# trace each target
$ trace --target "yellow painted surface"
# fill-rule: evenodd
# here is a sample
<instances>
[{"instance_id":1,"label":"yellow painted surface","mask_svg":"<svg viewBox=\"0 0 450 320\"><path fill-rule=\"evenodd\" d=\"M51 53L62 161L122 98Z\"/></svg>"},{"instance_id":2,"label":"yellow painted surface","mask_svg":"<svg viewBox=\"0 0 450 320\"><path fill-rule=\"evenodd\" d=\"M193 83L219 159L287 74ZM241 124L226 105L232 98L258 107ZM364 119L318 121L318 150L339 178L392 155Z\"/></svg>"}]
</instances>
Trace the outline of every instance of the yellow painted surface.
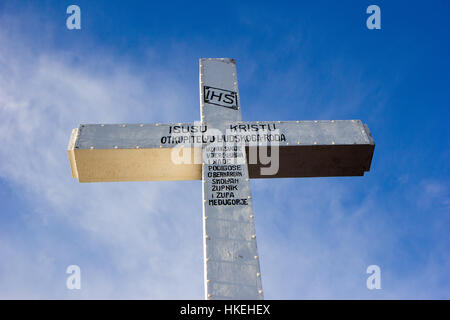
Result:
<instances>
[{"instance_id":1,"label":"yellow painted surface","mask_svg":"<svg viewBox=\"0 0 450 320\"><path fill-rule=\"evenodd\" d=\"M73 177L78 178L79 182L104 182L127 181L142 181L183 180L201 180L201 164L176 164L172 159L172 153L174 148L122 149L74 149L77 132L72 132L71 140L69 144L68 153ZM182 151L190 153L192 160L196 156L200 160L201 148L187 148Z\"/></svg>"}]
</instances>

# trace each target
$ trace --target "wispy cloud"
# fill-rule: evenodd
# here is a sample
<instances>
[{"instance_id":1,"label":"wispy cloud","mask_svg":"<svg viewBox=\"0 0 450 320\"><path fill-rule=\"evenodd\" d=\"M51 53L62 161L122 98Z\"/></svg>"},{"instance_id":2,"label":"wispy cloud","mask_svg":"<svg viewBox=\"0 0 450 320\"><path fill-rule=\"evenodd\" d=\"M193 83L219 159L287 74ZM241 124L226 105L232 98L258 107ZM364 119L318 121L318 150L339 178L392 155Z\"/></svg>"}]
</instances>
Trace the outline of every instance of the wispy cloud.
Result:
<instances>
[{"instance_id":1,"label":"wispy cloud","mask_svg":"<svg viewBox=\"0 0 450 320\"><path fill-rule=\"evenodd\" d=\"M12 38L0 33L0 138L3 142L0 154L0 177L20 192L26 191L26 197L35 212L17 215L24 225L34 224L36 232L26 235L35 241L11 241L8 235L3 235L1 251L0 295L7 298L18 297L71 297L65 286L65 267L70 264L79 264L88 281L81 297L201 298L202 291L201 206L201 189L198 182L166 183L80 184L71 178L66 149L71 129L81 123L111 123L143 120L158 122L177 114L188 114L183 108L183 86L174 76L162 74L158 69L141 74L132 73L116 59L94 55L84 58L84 62L76 66L71 64L71 54L43 52L37 55L27 54L28 50L9 49ZM61 234L46 234L45 229L52 230L63 229L68 232ZM92 68L97 60L102 60L102 67ZM85 257L81 248L88 250ZM148 79L149 72L154 79ZM75 256L70 258L70 250Z\"/></svg>"}]
</instances>

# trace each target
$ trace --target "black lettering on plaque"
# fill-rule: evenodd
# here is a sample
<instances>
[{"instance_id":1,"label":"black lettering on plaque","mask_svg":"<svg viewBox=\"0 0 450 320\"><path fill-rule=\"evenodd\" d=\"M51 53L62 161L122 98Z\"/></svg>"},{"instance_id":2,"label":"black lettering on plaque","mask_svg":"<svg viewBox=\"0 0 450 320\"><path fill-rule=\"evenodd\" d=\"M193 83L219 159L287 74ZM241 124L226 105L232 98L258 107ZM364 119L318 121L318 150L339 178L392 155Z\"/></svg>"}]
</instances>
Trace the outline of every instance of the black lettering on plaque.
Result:
<instances>
[{"instance_id":1,"label":"black lettering on plaque","mask_svg":"<svg viewBox=\"0 0 450 320\"><path fill-rule=\"evenodd\" d=\"M203 86L203 99L204 103L207 103L236 110L238 109L238 105L237 92L218 88L207 86Z\"/></svg>"}]
</instances>

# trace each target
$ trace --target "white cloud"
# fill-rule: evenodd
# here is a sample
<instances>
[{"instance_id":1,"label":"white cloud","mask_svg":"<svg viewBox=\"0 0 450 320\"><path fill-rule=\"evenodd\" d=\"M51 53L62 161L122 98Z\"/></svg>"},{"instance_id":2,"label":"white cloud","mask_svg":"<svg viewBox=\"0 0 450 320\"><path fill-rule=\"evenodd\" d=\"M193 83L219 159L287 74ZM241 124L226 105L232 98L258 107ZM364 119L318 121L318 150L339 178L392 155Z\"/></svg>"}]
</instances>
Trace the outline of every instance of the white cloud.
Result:
<instances>
[{"instance_id":1,"label":"white cloud","mask_svg":"<svg viewBox=\"0 0 450 320\"><path fill-rule=\"evenodd\" d=\"M63 52L55 53L27 54L28 50L10 49L9 42L13 40L0 33L0 138L2 145L0 152L0 177L14 186L17 192L27 191L27 198L35 209L33 213L27 213L23 223L72 230L67 235L51 236L39 233L28 236L40 238L35 246L14 244L6 238L0 251L3 268L0 276L3 280L0 290L1 297L71 297L58 282L65 281L65 265L56 266L68 253L63 250L73 250L70 246L84 240L91 246L98 246L108 258L109 266L97 264L99 257L90 257L68 263L90 263L81 268L90 279L83 296L89 291L88 297L202 298L201 188L199 182L164 183L80 184L71 178L66 149L71 129L81 123L111 123L145 119L155 122L188 115L181 102L188 100L183 94L183 86L174 76L164 75L156 69L150 82L146 74L133 74L111 57L89 56L77 67L71 64L71 55ZM102 266L112 276L121 275L120 279L108 279L102 272ZM102 59L102 67L92 68L98 59ZM42 238L48 239L47 243L42 243ZM65 245L58 248L59 241Z\"/></svg>"}]
</instances>

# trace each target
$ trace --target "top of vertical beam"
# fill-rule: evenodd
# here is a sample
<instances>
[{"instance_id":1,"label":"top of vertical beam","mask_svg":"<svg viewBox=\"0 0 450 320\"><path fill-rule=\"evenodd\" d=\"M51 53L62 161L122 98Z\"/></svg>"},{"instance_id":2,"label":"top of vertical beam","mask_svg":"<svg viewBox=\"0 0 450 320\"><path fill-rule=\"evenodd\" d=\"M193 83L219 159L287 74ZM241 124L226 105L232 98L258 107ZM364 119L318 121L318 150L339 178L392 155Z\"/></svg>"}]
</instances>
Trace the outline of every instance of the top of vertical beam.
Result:
<instances>
[{"instance_id":1,"label":"top of vertical beam","mask_svg":"<svg viewBox=\"0 0 450 320\"><path fill-rule=\"evenodd\" d=\"M200 96L201 116L202 122L213 123L220 123L226 121L242 121L237 79L236 64L235 60L230 58L200 58ZM231 99L226 99L221 102L213 99L207 99L206 95L210 88L216 95L222 93L223 95L230 94ZM230 101L235 97L235 101L230 104L225 102Z\"/></svg>"}]
</instances>

